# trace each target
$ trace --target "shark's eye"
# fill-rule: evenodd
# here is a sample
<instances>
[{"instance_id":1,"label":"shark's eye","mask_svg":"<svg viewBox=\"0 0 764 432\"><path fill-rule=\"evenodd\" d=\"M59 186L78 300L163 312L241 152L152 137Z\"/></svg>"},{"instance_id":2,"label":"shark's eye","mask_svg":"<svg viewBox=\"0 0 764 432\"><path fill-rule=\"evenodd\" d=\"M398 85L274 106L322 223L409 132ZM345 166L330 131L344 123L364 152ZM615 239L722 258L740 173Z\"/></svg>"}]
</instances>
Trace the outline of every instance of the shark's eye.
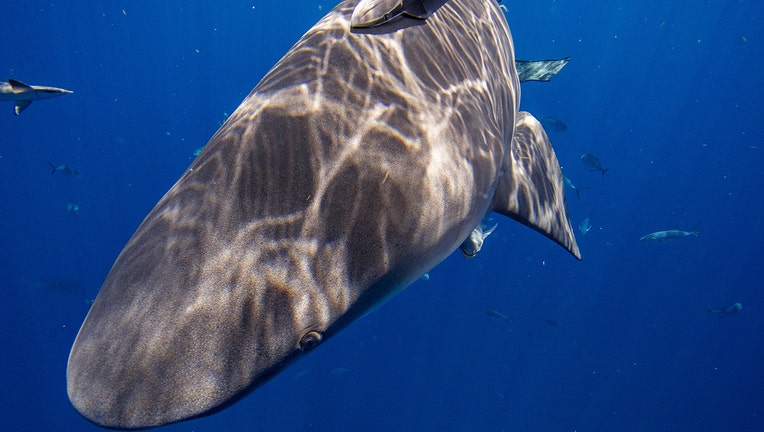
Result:
<instances>
[{"instance_id":1,"label":"shark's eye","mask_svg":"<svg viewBox=\"0 0 764 432\"><path fill-rule=\"evenodd\" d=\"M316 331L310 331L301 337L299 344L299 348L304 351L309 351L313 349L321 343L323 337L322 334Z\"/></svg>"}]
</instances>

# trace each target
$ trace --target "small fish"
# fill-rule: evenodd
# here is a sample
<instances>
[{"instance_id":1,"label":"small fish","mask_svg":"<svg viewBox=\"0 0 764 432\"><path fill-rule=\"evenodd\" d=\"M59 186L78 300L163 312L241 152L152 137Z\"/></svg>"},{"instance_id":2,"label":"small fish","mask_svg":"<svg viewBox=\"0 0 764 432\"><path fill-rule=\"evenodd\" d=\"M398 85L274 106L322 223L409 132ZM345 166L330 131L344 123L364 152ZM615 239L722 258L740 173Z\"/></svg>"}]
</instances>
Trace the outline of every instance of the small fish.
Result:
<instances>
[{"instance_id":1,"label":"small fish","mask_svg":"<svg viewBox=\"0 0 764 432\"><path fill-rule=\"evenodd\" d=\"M331 372L332 375L343 375L348 373L351 372L351 369L340 367L334 368Z\"/></svg>"},{"instance_id":2,"label":"small fish","mask_svg":"<svg viewBox=\"0 0 764 432\"><path fill-rule=\"evenodd\" d=\"M540 122L547 128L556 131L563 132L567 130L568 126L562 121L554 117L548 116L541 119Z\"/></svg>"},{"instance_id":3,"label":"small fish","mask_svg":"<svg viewBox=\"0 0 764 432\"><path fill-rule=\"evenodd\" d=\"M731 304L727 306L718 308L708 307L708 313L717 313L721 314L730 315L735 314L742 310L742 304L738 302Z\"/></svg>"},{"instance_id":4,"label":"small fish","mask_svg":"<svg viewBox=\"0 0 764 432\"><path fill-rule=\"evenodd\" d=\"M580 199L580 191L584 189L588 189L588 187L576 187L572 182L567 176L563 175L563 179L565 184L566 185L575 191L578 199Z\"/></svg>"},{"instance_id":5,"label":"small fish","mask_svg":"<svg viewBox=\"0 0 764 432\"><path fill-rule=\"evenodd\" d=\"M580 232L582 236L589 232L592 228L591 219L593 215L596 211L596 209L591 213L580 223L578 227Z\"/></svg>"},{"instance_id":6,"label":"small fish","mask_svg":"<svg viewBox=\"0 0 764 432\"><path fill-rule=\"evenodd\" d=\"M648 242L659 242L672 239L684 237L693 236L697 237L698 235L697 227L699 226L700 222L699 222L692 231L672 230L659 231L648 234L641 237L639 241Z\"/></svg>"},{"instance_id":7,"label":"small fish","mask_svg":"<svg viewBox=\"0 0 764 432\"><path fill-rule=\"evenodd\" d=\"M584 154L580 157L583 163L590 168L590 171L600 171L604 180L605 172L609 170L608 168L603 168L599 160L596 156L589 154Z\"/></svg>"},{"instance_id":8,"label":"small fish","mask_svg":"<svg viewBox=\"0 0 764 432\"><path fill-rule=\"evenodd\" d=\"M79 174L78 170L75 169L66 165L61 165L57 166L50 162L51 161L45 161L50 165L51 169L51 175L55 174L58 171L62 172L65 175L69 175L78 176Z\"/></svg>"},{"instance_id":9,"label":"small fish","mask_svg":"<svg viewBox=\"0 0 764 432\"><path fill-rule=\"evenodd\" d=\"M485 217L478 226L474 228L467 239L461 244L460 249L465 258L473 258L482 248L484 241L496 228L498 224L494 224L490 227L484 222L489 222L493 219L489 217Z\"/></svg>"},{"instance_id":10,"label":"small fish","mask_svg":"<svg viewBox=\"0 0 764 432\"><path fill-rule=\"evenodd\" d=\"M535 81L545 82L551 80L552 77L560 72L570 61L570 57L566 57L561 59L535 60L515 60L515 64L518 76L520 82Z\"/></svg>"},{"instance_id":11,"label":"small fish","mask_svg":"<svg viewBox=\"0 0 764 432\"><path fill-rule=\"evenodd\" d=\"M68 204L67 209L67 211L71 213L74 217L79 217L79 209L80 211L79 205L75 204L71 203L73 204Z\"/></svg>"},{"instance_id":12,"label":"small fish","mask_svg":"<svg viewBox=\"0 0 764 432\"><path fill-rule=\"evenodd\" d=\"M487 310L485 313L489 316L495 320L500 321L507 320L509 316L507 316L501 312L500 311L491 309L492 310Z\"/></svg>"},{"instance_id":13,"label":"small fish","mask_svg":"<svg viewBox=\"0 0 764 432\"><path fill-rule=\"evenodd\" d=\"M193 154L195 157L199 155L201 153L205 146L201 146L201 147L196 148L193 153Z\"/></svg>"}]
</instances>

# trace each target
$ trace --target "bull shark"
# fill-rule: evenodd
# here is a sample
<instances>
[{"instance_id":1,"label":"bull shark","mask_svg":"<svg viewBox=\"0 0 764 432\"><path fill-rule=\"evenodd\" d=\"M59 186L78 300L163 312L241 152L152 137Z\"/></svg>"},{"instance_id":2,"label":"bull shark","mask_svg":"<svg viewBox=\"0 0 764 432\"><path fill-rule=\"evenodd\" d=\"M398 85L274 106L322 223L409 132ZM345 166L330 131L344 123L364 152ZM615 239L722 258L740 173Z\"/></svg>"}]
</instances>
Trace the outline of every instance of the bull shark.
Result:
<instances>
[{"instance_id":1,"label":"bull shark","mask_svg":"<svg viewBox=\"0 0 764 432\"><path fill-rule=\"evenodd\" d=\"M0 82L0 101L11 101L15 103L14 108L14 114L18 115L30 105L33 101L51 98L67 94L72 94L72 91L60 88L43 86L29 85L17 80L9 79L8 82Z\"/></svg>"},{"instance_id":2,"label":"bull shark","mask_svg":"<svg viewBox=\"0 0 764 432\"><path fill-rule=\"evenodd\" d=\"M511 35L502 10L494 0L395 0L346 0L334 8L298 41L258 84L209 141L202 152L142 222L116 260L91 307L71 349L67 369L67 392L74 407L89 420L103 427L129 429L153 427L211 414L233 403L425 274L460 246L489 210L508 216L552 239L577 258L581 257L565 208L563 180L558 161L541 124L530 114L519 111L519 81Z\"/></svg>"}]
</instances>

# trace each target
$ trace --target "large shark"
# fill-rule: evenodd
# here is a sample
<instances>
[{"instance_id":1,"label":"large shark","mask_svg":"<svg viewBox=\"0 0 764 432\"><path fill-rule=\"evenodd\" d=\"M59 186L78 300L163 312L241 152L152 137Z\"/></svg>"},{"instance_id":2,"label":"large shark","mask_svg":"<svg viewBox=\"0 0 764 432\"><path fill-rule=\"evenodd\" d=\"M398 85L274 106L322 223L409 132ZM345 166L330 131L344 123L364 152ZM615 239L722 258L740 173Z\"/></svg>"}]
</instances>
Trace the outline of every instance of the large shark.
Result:
<instances>
[{"instance_id":1,"label":"large shark","mask_svg":"<svg viewBox=\"0 0 764 432\"><path fill-rule=\"evenodd\" d=\"M208 414L234 402L433 268L461 245L489 210L504 214L538 231L580 257L565 209L562 176L556 156L538 120L518 108L520 92L511 36L503 12L494 0L405 1L349 0L338 5L305 34L268 73L216 133L198 157L140 225L113 265L81 328L70 353L67 372L68 395L76 409L95 424L116 428L147 428Z\"/></svg>"},{"instance_id":2,"label":"large shark","mask_svg":"<svg viewBox=\"0 0 764 432\"><path fill-rule=\"evenodd\" d=\"M55 97L67 94L72 94L73 92L69 90L54 87L38 86L29 85L17 80L9 79L8 82L0 82L0 101L10 101L14 102L14 114L18 115L30 105L33 101Z\"/></svg>"}]
</instances>

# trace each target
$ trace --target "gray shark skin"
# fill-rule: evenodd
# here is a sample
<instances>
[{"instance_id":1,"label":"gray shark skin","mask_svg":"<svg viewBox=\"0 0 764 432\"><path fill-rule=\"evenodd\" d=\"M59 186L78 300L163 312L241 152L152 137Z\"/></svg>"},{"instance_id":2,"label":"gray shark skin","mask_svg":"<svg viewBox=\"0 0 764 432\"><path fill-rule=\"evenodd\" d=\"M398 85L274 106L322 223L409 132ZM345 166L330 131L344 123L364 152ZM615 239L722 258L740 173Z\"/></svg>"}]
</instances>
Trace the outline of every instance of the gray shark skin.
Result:
<instances>
[{"instance_id":1,"label":"gray shark skin","mask_svg":"<svg viewBox=\"0 0 764 432\"><path fill-rule=\"evenodd\" d=\"M240 399L300 357L423 275L459 247L488 210L501 213L537 230L580 257L564 205L563 184L558 162L540 123L528 113L518 113L519 87L511 37L503 13L495 2L484 0L450 0L423 20L404 18L369 29L350 30L350 17L357 3L352 0L339 4L302 37L271 70L216 133L190 167L147 216L118 257L91 308L72 347L67 368L67 391L73 406L89 420L101 426L126 429L152 427L210 414Z\"/></svg>"},{"instance_id":2,"label":"gray shark skin","mask_svg":"<svg viewBox=\"0 0 764 432\"><path fill-rule=\"evenodd\" d=\"M33 101L51 98L67 94L72 94L72 91L64 89L52 87L28 85L18 80L9 79L8 82L0 82L0 101L10 101L14 102L14 114L18 115L30 105Z\"/></svg>"}]
</instances>

